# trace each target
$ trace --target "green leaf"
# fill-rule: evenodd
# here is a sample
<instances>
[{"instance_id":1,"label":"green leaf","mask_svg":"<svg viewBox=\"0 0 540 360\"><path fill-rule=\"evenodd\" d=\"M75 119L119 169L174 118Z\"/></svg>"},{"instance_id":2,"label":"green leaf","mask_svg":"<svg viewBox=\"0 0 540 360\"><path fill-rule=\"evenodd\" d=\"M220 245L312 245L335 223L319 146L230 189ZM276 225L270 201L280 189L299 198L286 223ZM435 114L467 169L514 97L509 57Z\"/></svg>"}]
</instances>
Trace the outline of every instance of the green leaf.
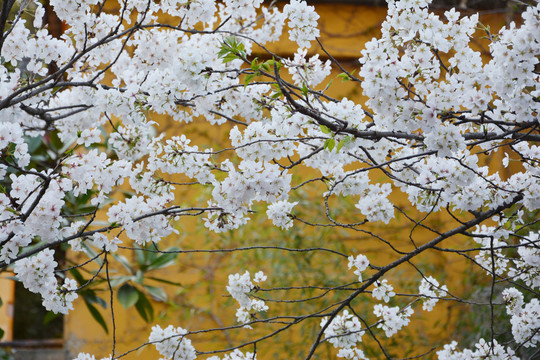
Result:
<instances>
[{"instance_id":1,"label":"green leaf","mask_svg":"<svg viewBox=\"0 0 540 360\"><path fill-rule=\"evenodd\" d=\"M70 270L71 275L74 277L78 284L80 286L86 283L85 279L83 277L80 273L76 268L74 268Z\"/></svg>"},{"instance_id":2,"label":"green leaf","mask_svg":"<svg viewBox=\"0 0 540 360\"><path fill-rule=\"evenodd\" d=\"M330 134L331 133L331 129L324 125L320 125L320 128L322 132L326 134Z\"/></svg>"},{"instance_id":3,"label":"green leaf","mask_svg":"<svg viewBox=\"0 0 540 360\"><path fill-rule=\"evenodd\" d=\"M107 308L107 302L101 298L96 296L94 291L92 290L85 290L87 289L80 291L79 293L83 299L91 304L98 304L105 309Z\"/></svg>"},{"instance_id":4,"label":"green leaf","mask_svg":"<svg viewBox=\"0 0 540 360\"><path fill-rule=\"evenodd\" d=\"M27 144L28 144L28 152L31 154L33 154L38 148L42 143L42 137L40 136L36 136L38 137L28 137L25 139Z\"/></svg>"},{"instance_id":5,"label":"green leaf","mask_svg":"<svg viewBox=\"0 0 540 360\"><path fill-rule=\"evenodd\" d=\"M351 78L348 74L344 73L341 73L336 76L342 79L342 82L350 81L351 79Z\"/></svg>"},{"instance_id":6,"label":"green leaf","mask_svg":"<svg viewBox=\"0 0 540 360\"><path fill-rule=\"evenodd\" d=\"M330 138L326 140L324 144L324 148L329 149L327 150L332 151L335 146L335 140L334 138Z\"/></svg>"},{"instance_id":7,"label":"green leaf","mask_svg":"<svg viewBox=\"0 0 540 360\"><path fill-rule=\"evenodd\" d=\"M145 285L143 285L144 287L152 297L158 300L163 302L167 301L168 297L164 290L161 288L153 286Z\"/></svg>"},{"instance_id":8,"label":"green leaf","mask_svg":"<svg viewBox=\"0 0 540 360\"><path fill-rule=\"evenodd\" d=\"M239 43L233 35L229 37L225 38L221 45L220 50L218 53L218 56L221 57L223 62L226 63L236 59L244 59L247 54L244 46L240 41Z\"/></svg>"},{"instance_id":9,"label":"green leaf","mask_svg":"<svg viewBox=\"0 0 540 360\"><path fill-rule=\"evenodd\" d=\"M58 135L58 132L56 131L52 131L54 132L49 132L49 142L54 151L55 150L59 151L61 148L63 144Z\"/></svg>"},{"instance_id":10,"label":"green leaf","mask_svg":"<svg viewBox=\"0 0 540 360\"><path fill-rule=\"evenodd\" d=\"M89 311L92 316L104 330L108 335L108 328L106 323L104 319L98 310L89 302L85 300L85 303Z\"/></svg>"},{"instance_id":11,"label":"green leaf","mask_svg":"<svg viewBox=\"0 0 540 360\"><path fill-rule=\"evenodd\" d=\"M94 302L98 304L105 309L106 309L108 304L107 303L105 300L97 296L94 296Z\"/></svg>"},{"instance_id":12,"label":"green leaf","mask_svg":"<svg viewBox=\"0 0 540 360\"><path fill-rule=\"evenodd\" d=\"M237 59L237 56L231 53L232 54L229 54L223 57L222 61L224 62L222 63L227 63Z\"/></svg>"},{"instance_id":13,"label":"green leaf","mask_svg":"<svg viewBox=\"0 0 540 360\"><path fill-rule=\"evenodd\" d=\"M153 308L151 304L146 297L142 292L138 291L139 298L136 304L135 305L136 309L141 317L147 322L151 322L153 319Z\"/></svg>"},{"instance_id":14,"label":"green leaf","mask_svg":"<svg viewBox=\"0 0 540 360\"><path fill-rule=\"evenodd\" d=\"M129 262L125 257L121 255L113 254L113 256L124 268L125 269L131 273L133 273L133 268ZM137 252L139 251L135 250L136 253L139 253Z\"/></svg>"},{"instance_id":15,"label":"green leaf","mask_svg":"<svg viewBox=\"0 0 540 360\"><path fill-rule=\"evenodd\" d=\"M181 287L182 285L181 283L170 281L169 280L155 277L152 277L148 276L147 279L148 279L159 282L167 284Z\"/></svg>"},{"instance_id":16,"label":"green leaf","mask_svg":"<svg viewBox=\"0 0 540 360\"><path fill-rule=\"evenodd\" d=\"M257 58L253 59L250 66L253 71L255 71L259 70L259 66L257 62L258 58L256 57Z\"/></svg>"},{"instance_id":17,"label":"green leaf","mask_svg":"<svg viewBox=\"0 0 540 360\"><path fill-rule=\"evenodd\" d=\"M347 136L341 140L338 144L337 146L337 150L338 152L346 145L350 144L353 138L352 136Z\"/></svg>"},{"instance_id":18,"label":"green leaf","mask_svg":"<svg viewBox=\"0 0 540 360\"><path fill-rule=\"evenodd\" d=\"M5 331L4 330L0 328L0 339L2 339L5 333Z\"/></svg>"},{"instance_id":19,"label":"green leaf","mask_svg":"<svg viewBox=\"0 0 540 360\"><path fill-rule=\"evenodd\" d=\"M146 252L144 248L139 249L141 250L136 250L134 251L136 256L137 263L140 265L142 265L146 263ZM133 271L134 270L130 271L133 272Z\"/></svg>"},{"instance_id":20,"label":"green leaf","mask_svg":"<svg viewBox=\"0 0 540 360\"><path fill-rule=\"evenodd\" d=\"M278 92L274 92L271 96L271 98L276 99L280 97L281 95L282 97L282 92L280 91L276 91Z\"/></svg>"},{"instance_id":21,"label":"green leaf","mask_svg":"<svg viewBox=\"0 0 540 360\"><path fill-rule=\"evenodd\" d=\"M166 253L157 257L149 264L148 269L149 270L164 268L173 264L173 262L174 264L178 254L176 253ZM172 248L167 250L168 251L173 251L180 250L177 248Z\"/></svg>"},{"instance_id":22,"label":"green leaf","mask_svg":"<svg viewBox=\"0 0 540 360\"><path fill-rule=\"evenodd\" d=\"M307 96L308 92L308 88L306 82L303 82L303 84L301 90L303 95L306 96Z\"/></svg>"},{"instance_id":23,"label":"green leaf","mask_svg":"<svg viewBox=\"0 0 540 360\"><path fill-rule=\"evenodd\" d=\"M139 298L139 291L134 287L128 284L125 284L118 290L117 295L118 300L120 303L124 308L128 308L134 305L138 302Z\"/></svg>"},{"instance_id":24,"label":"green leaf","mask_svg":"<svg viewBox=\"0 0 540 360\"><path fill-rule=\"evenodd\" d=\"M138 270L134 276L132 278L134 282L138 284L142 284L144 281L144 272L140 270Z\"/></svg>"},{"instance_id":25,"label":"green leaf","mask_svg":"<svg viewBox=\"0 0 540 360\"><path fill-rule=\"evenodd\" d=\"M115 288L123 284L132 279L132 276L120 276L110 279L110 283L111 287Z\"/></svg>"},{"instance_id":26,"label":"green leaf","mask_svg":"<svg viewBox=\"0 0 540 360\"><path fill-rule=\"evenodd\" d=\"M265 64L266 64L270 67L268 68L273 68L275 64L278 70L282 65L280 61L276 61L273 57L272 59L266 61ZM270 71L269 69L268 71Z\"/></svg>"},{"instance_id":27,"label":"green leaf","mask_svg":"<svg viewBox=\"0 0 540 360\"><path fill-rule=\"evenodd\" d=\"M250 82L251 80L257 76L259 76L259 74L257 73L253 74L250 74L245 76L244 82L244 86L247 86Z\"/></svg>"}]
</instances>

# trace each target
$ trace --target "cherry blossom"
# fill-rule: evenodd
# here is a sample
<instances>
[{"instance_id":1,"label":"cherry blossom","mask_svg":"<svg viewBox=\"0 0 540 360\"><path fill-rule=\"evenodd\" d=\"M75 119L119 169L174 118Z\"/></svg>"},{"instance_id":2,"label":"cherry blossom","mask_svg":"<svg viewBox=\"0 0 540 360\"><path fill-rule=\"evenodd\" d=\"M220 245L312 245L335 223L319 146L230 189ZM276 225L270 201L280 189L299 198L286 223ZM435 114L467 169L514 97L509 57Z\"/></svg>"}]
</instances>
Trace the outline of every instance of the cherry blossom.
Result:
<instances>
[{"instance_id":1,"label":"cherry blossom","mask_svg":"<svg viewBox=\"0 0 540 360\"><path fill-rule=\"evenodd\" d=\"M540 266L538 222L540 183L538 115L540 111L540 3L519 4L519 21L510 22L497 31L481 24L479 14L452 10L433 12L430 0L391 0L378 37L369 40L358 54L359 66L352 72L327 51L318 26L319 14L304 0L291 0L281 7L261 0L122 1L119 11L108 12L98 0L49 0L50 7L63 24L63 35L52 35L42 1L7 2L1 11L0 59L0 269L11 268L27 290L41 295L45 309L67 315L88 290L118 294L108 268L117 262L135 272L120 252L184 257L189 253L265 253L283 262L290 253L298 257L284 268L289 272L302 268L292 283L277 270L275 288L262 287L266 273L233 273L219 288L240 306L223 311L227 324L208 331L222 332L266 325L277 333L297 330L312 319L323 319L306 352L306 360L317 357L324 341L333 345L338 358L365 359L362 336L371 336L383 349L390 343L378 342L381 334L391 337L415 320L415 310L431 311L440 299L460 307L469 304L492 315L505 306L508 317L501 333L486 325L492 335L468 334L476 343L473 349L458 350L457 342L432 344L440 359L516 359L538 345ZM215 359L254 359L258 342L273 341L268 338L233 338L229 347L197 353L191 333L177 325L153 326L149 340L164 359L193 359L203 354ZM454 294L430 265L435 255L449 263L457 258L471 268L478 286L492 285L486 299ZM196 218L207 230L235 240L204 245L193 239L196 249L186 249L180 239L186 217ZM364 100L331 97L332 72L338 70ZM240 238L240 228L268 220L283 233L280 239L262 239L258 231ZM315 305L297 314L279 311L266 317L271 301L287 307L304 302ZM287 37L296 44L287 55L272 53L272 43ZM421 284L413 291L395 276L404 272ZM59 260L58 248L68 249L69 267ZM69 274L80 270L93 277L73 280ZM318 234L322 242L307 246L310 234ZM395 305L357 306L365 300ZM76 360L94 360L96 355L80 353ZM478 36L485 36L485 50L478 51ZM193 129L209 132L207 138L193 136ZM181 244L168 252L162 244ZM303 232L296 242L293 226ZM114 347L107 359L120 357ZM276 269L273 262L255 265ZM449 276L470 276L469 270ZM342 243L340 236L359 240ZM322 271L329 280L314 276Z\"/></svg>"}]
</instances>

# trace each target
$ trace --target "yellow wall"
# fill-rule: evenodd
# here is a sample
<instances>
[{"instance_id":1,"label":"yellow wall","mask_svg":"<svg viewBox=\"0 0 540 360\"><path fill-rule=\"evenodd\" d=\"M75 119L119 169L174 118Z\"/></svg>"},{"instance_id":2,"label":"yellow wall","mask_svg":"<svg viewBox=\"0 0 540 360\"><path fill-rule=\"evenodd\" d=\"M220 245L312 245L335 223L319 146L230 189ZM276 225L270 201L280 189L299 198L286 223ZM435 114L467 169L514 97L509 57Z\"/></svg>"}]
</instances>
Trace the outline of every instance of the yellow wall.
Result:
<instances>
[{"instance_id":1,"label":"yellow wall","mask_svg":"<svg viewBox=\"0 0 540 360\"><path fill-rule=\"evenodd\" d=\"M9 341L13 340L13 319L14 303L15 284L13 280L9 279L14 274L10 272L4 272L0 274L0 297L2 300L2 305L0 308L0 328L5 331L2 341Z\"/></svg>"}]
</instances>

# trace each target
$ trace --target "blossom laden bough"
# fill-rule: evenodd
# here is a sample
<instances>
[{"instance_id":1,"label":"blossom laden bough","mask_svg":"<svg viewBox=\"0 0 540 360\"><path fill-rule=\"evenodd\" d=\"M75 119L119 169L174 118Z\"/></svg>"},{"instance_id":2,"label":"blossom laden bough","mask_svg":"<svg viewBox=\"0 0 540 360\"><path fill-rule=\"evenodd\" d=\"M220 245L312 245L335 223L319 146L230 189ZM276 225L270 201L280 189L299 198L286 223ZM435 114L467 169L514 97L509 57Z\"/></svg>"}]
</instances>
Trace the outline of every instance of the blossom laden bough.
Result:
<instances>
[{"instance_id":1,"label":"blossom laden bough","mask_svg":"<svg viewBox=\"0 0 540 360\"><path fill-rule=\"evenodd\" d=\"M323 317L305 359L312 359L325 341L335 346L338 358L365 359L362 335L375 338L382 349L389 344L379 334L393 337L413 320L416 309L431 311L440 298L447 304L472 304L493 316L505 304L509 320L502 324L513 343L494 330L490 338L474 334L475 349L458 350L456 341L437 349L438 359L516 359L539 345L539 305L535 295L540 283L540 242L537 217L540 210L540 138L538 118L540 111L540 3L521 7L520 19L495 32L479 23L479 14L462 15L454 9L438 13L430 12L431 0L388 0L388 15L381 25L380 36L369 41L359 55L359 72L350 71L324 48L315 7L299 0L271 7L261 0L123 1L115 13L96 0L72 1L49 0L50 8L64 24L64 34L52 35L42 1L4 2L0 14L0 269L10 266L26 288L41 295L45 309L68 315L78 296L96 296L97 290L123 297L149 322L151 317L143 290L158 299L167 296L145 281L157 278L144 273L173 263L173 257L192 253L271 252L273 261L256 266L272 268L288 254L310 257L308 261L291 261L286 269L298 283L262 288L263 272L231 274L224 288L240 306L228 314L237 320L208 332L252 327L252 340L212 352L225 359L255 359L259 342L272 341L255 335L266 325L278 334ZM316 247L285 237L279 247L269 240L261 244L258 232L232 249L213 243L204 248L163 250L160 243L182 233L183 217L199 217L207 230L226 235L254 222L262 213L287 235L301 226L329 230ZM474 274L492 284L488 302L448 293L448 284L430 270L431 254L467 262ZM149 339L165 359L196 359L194 332L170 325L164 329L155 325ZM362 93L366 102L330 97L332 71L339 69L341 78ZM315 304L296 313L266 315L271 301L284 305ZM286 59L268 49L283 36L299 45ZM421 284L412 293L396 275L409 267L411 281ZM349 233L359 241L341 248L334 238ZM475 46L479 28L487 36L484 54ZM207 139L189 138L191 126L210 134ZM324 282L313 274L323 271L326 277L338 272L340 279ZM130 274L116 278L112 269L116 261ZM357 300L391 302L362 309ZM58 249L69 249L70 266L61 262ZM133 251L139 264L130 264L123 252ZM357 278L350 283L342 258ZM80 353L76 360L94 360L95 355ZM289 279L277 271L272 282ZM114 346L109 358L119 358ZM451 275L470 277L468 271ZM213 135L224 134L225 143Z\"/></svg>"}]
</instances>

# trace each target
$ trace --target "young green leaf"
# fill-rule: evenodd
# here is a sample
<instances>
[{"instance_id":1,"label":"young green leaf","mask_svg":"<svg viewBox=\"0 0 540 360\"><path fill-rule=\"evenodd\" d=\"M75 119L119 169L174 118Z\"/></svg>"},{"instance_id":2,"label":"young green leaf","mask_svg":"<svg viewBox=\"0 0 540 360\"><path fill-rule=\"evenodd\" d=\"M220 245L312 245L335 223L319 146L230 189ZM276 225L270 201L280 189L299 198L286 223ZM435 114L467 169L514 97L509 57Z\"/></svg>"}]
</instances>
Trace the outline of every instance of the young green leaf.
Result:
<instances>
[{"instance_id":1,"label":"young green leaf","mask_svg":"<svg viewBox=\"0 0 540 360\"><path fill-rule=\"evenodd\" d=\"M348 74L344 73L341 73L336 76L342 79L342 82L350 81L351 79L351 78Z\"/></svg>"},{"instance_id":2,"label":"young green leaf","mask_svg":"<svg viewBox=\"0 0 540 360\"><path fill-rule=\"evenodd\" d=\"M341 149L342 148L347 145L350 144L353 138L352 136L347 136L344 138L338 143L337 147L337 151L338 153Z\"/></svg>"},{"instance_id":3,"label":"young green leaf","mask_svg":"<svg viewBox=\"0 0 540 360\"><path fill-rule=\"evenodd\" d=\"M331 129L324 125L320 125L320 128L322 132L326 134L330 134L331 133Z\"/></svg>"},{"instance_id":4,"label":"young green leaf","mask_svg":"<svg viewBox=\"0 0 540 360\"><path fill-rule=\"evenodd\" d=\"M303 95L306 96L308 95L308 88L306 82L303 82L303 84L301 90Z\"/></svg>"},{"instance_id":5,"label":"young green leaf","mask_svg":"<svg viewBox=\"0 0 540 360\"><path fill-rule=\"evenodd\" d=\"M334 138L330 138L326 140L324 144L324 148L329 149L327 150L332 151L334 149L335 145L335 140Z\"/></svg>"}]
</instances>

